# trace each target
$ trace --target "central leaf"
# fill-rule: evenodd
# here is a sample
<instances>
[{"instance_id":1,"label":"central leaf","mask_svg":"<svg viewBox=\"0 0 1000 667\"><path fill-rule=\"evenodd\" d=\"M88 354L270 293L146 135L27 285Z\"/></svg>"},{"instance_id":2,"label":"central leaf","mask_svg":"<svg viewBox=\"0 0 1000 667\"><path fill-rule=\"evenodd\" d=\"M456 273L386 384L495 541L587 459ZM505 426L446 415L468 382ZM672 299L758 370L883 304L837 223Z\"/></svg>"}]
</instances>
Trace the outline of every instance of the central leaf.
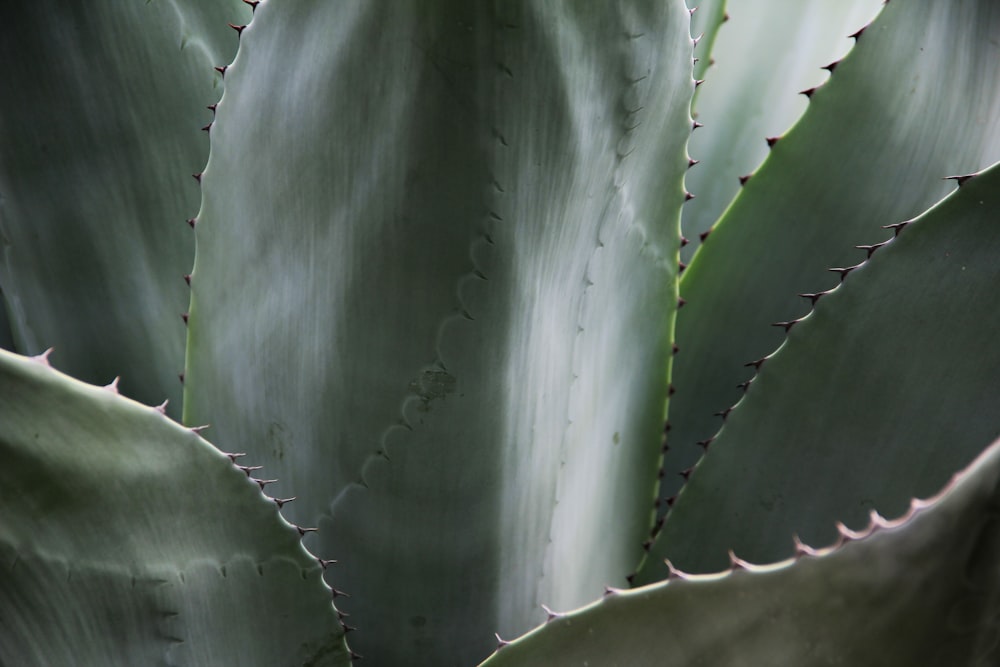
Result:
<instances>
[{"instance_id":1,"label":"central leaf","mask_svg":"<svg viewBox=\"0 0 1000 667\"><path fill-rule=\"evenodd\" d=\"M387 8L365 2L272 2L259 7L226 74L226 94L218 106L197 226L197 260L193 270L185 415L187 423L212 423L214 441L265 466L278 495L299 497L285 512L297 524L320 527L309 547L321 557L341 560L327 578L353 597L338 605L351 614L353 649L380 664L463 664L485 657L495 644L493 633L520 634L542 618L541 603L567 608L582 605L635 569L650 527L668 386L681 206L693 85L688 13L682 2L632 1L619 4L414 2Z\"/></svg>"}]
</instances>

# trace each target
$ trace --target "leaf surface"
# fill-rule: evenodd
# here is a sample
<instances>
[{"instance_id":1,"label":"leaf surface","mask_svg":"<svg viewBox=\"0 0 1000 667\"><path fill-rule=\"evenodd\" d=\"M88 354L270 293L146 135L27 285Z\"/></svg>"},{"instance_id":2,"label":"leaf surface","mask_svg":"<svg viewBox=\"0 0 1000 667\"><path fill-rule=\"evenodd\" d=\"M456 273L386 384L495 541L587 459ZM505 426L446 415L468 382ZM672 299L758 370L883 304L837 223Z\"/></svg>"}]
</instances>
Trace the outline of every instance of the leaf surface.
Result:
<instances>
[{"instance_id":1,"label":"leaf surface","mask_svg":"<svg viewBox=\"0 0 1000 667\"><path fill-rule=\"evenodd\" d=\"M198 220L185 408L188 423L211 422L221 443L238 442L279 479L278 492L301 499L290 511L297 522L320 527L314 551L341 561L337 586L351 594L352 646L374 664L462 664L481 659L491 650L493 632L523 632L536 619L539 602L579 605L634 569L651 521L676 299L676 262L692 90L689 16L680 0L599 5L509 3L497 8L455 1L381 7L363 2L267 3L244 33L217 116Z\"/></svg>"},{"instance_id":2,"label":"leaf surface","mask_svg":"<svg viewBox=\"0 0 1000 667\"><path fill-rule=\"evenodd\" d=\"M585 608L558 617L501 649L482 667L586 665L756 667L760 665L819 665L965 667L997 663L998 559L1000 555L1000 443L996 443L931 501L914 501L904 517L890 522L876 515L860 534L844 529L834 546L817 550L802 545L794 558L768 566L753 566L741 561L722 573L696 576L675 572L670 581L612 594Z\"/></svg>"},{"instance_id":3,"label":"leaf surface","mask_svg":"<svg viewBox=\"0 0 1000 667\"><path fill-rule=\"evenodd\" d=\"M888 236L880 226L903 221L921 213L947 193L948 185L941 177L973 172L1000 158L1000 65L994 40L1000 26L1000 6L993 2L967 1L932 5L918 2L890 2L825 84L813 94L807 112L795 127L777 143L683 274L680 293L686 302L677 322L678 355L674 363L670 443L664 499L674 494L681 478L676 473L693 465L702 450L694 444L712 437L723 423L718 415L740 399L740 386L754 372L745 365L771 353L782 341L782 330L771 323L792 321L808 311L809 302L797 294L822 292L838 282L830 268L855 266L867 254L854 246L878 244Z\"/></svg>"},{"instance_id":4,"label":"leaf surface","mask_svg":"<svg viewBox=\"0 0 1000 667\"><path fill-rule=\"evenodd\" d=\"M910 497L928 495L979 453L981 445L1000 436L1000 414L995 410L1000 393L1000 354L995 341L1000 315L991 298L1000 282L1000 224L1000 163L966 181L956 192L902 229L901 233L848 275L841 286L819 300L813 312L790 329L786 343L762 363L744 399L737 404L679 496L653 548L650 566L640 579L647 582L667 573L658 563L666 556L682 569L705 571L720 567L729 549L754 562L768 562L788 556L793 531L812 544L830 542L835 519L856 528L873 509L887 516L899 515Z\"/></svg>"},{"instance_id":5,"label":"leaf surface","mask_svg":"<svg viewBox=\"0 0 1000 667\"><path fill-rule=\"evenodd\" d=\"M124 398L109 389L85 385L51 369L46 363L0 351L0 516L0 662L6 665L241 665L252 666L347 665L350 659L320 563L302 547L298 531L280 518L275 503L261 494L261 487L206 441L152 409Z\"/></svg>"},{"instance_id":6,"label":"leaf surface","mask_svg":"<svg viewBox=\"0 0 1000 667\"><path fill-rule=\"evenodd\" d=\"M685 207L682 216L682 232L692 242L682 249L682 259L688 263L699 244L699 235L713 226L739 190L740 178L753 172L768 153L767 137L780 136L804 113L808 99L799 92L821 85L828 76L821 68L843 56L852 42L847 36L860 28L878 12L883 0L839 0L835 2L800 2L796 0L741 0L724 7L726 19L715 31L705 31L706 44L697 48L698 68L713 65L706 71L696 72L695 78L704 79L694 100L694 118L705 126L693 134L688 151L700 163L687 175L687 188L697 197ZM697 10L692 19L707 24L702 30L710 29L722 3L717 1ZM707 16L698 17L705 9Z\"/></svg>"},{"instance_id":7,"label":"leaf surface","mask_svg":"<svg viewBox=\"0 0 1000 667\"><path fill-rule=\"evenodd\" d=\"M218 100L220 77L212 68L230 62L238 40L226 21L237 23L250 12L239 0L69 3L47 0L11 7L0 27L0 59L4 64L4 93L0 116L0 280L18 350L34 355L55 346L60 365L68 374L100 384L122 374L122 392L151 404L168 398L179 415L185 334L181 314L186 312L189 295L183 279L193 262L193 240L186 222L198 209L198 187L191 175L203 170L209 143L200 128L212 120L207 106Z\"/></svg>"}]
</instances>

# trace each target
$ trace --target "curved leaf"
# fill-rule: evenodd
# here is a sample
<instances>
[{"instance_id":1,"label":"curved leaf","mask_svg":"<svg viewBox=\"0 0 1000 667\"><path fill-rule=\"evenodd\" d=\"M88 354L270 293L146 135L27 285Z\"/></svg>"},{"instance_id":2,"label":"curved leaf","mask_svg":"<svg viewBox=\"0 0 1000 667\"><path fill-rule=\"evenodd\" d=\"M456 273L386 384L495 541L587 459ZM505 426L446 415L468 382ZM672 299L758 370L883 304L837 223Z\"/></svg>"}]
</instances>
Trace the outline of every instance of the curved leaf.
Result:
<instances>
[{"instance_id":1,"label":"curved leaf","mask_svg":"<svg viewBox=\"0 0 1000 667\"><path fill-rule=\"evenodd\" d=\"M110 389L85 385L52 370L42 358L27 359L0 350L0 506L0 663L7 665L201 665L234 664L253 666L345 665L351 662L320 563L301 546L299 533L280 518L275 503L261 495L261 487L195 433L167 419L160 411L126 400Z\"/></svg>"},{"instance_id":2,"label":"curved leaf","mask_svg":"<svg viewBox=\"0 0 1000 667\"><path fill-rule=\"evenodd\" d=\"M694 445L713 436L722 423L718 416L739 399L739 385L753 374L745 365L771 353L781 341L782 331L770 324L794 320L809 307L797 294L822 292L837 281L828 268L854 266L865 254L853 246L876 244L886 237L880 226L914 217L945 195L948 186L941 177L972 172L1000 158L1000 64L993 41L1000 27L1000 5L988 0L965 0L931 5L918 2L891 2L864 32L855 48L837 67L830 81L814 93L805 116L775 147L759 171L755 173L683 275L680 295L688 302L679 315L673 381L677 389L671 403L671 448L666 461L667 479L681 481L675 473L692 465L702 450ZM665 485L663 498L674 494L677 485Z\"/></svg>"},{"instance_id":3,"label":"curved leaf","mask_svg":"<svg viewBox=\"0 0 1000 667\"><path fill-rule=\"evenodd\" d=\"M859 534L843 528L834 546L817 550L800 544L795 558L768 566L754 566L737 559L725 573L693 576L676 571L668 582L612 594L584 609L553 617L543 626L502 648L482 667L585 665L756 667L763 665L816 665L964 667L993 664L1000 658L995 632L999 583L996 563L1000 553L1000 443L996 443L932 501L914 501L905 516L890 523L876 514Z\"/></svg>"},{"instance_id":4,"label":"curved leaf","mask_svg":"<svg viewBox=\"0 0 1000 667\"><path fill-rule=\"evenodd\" d=\"M699 235L709 230L739 191L740 177L751 173L767 155L768 147L765 138L781 135L806 111L807 99L798 93L822 84L827 74L820 68L840 58L851 44L847 35L861 27L876 14L883 0L838 0L834 2L800 2L796 0L742 0L726 8L726 19L716 34L708 33L712 69L695 77L704 80L694 101L694 117L706 127L693 134L688 150L699 163L686 178L687 187L696 197L682 212L682 232L692 242L682 250L682 259L687 263L698 246Z\"/></svg>"},{"instance_id":5,"label":"curved leaf","mask_svg":"<svg viewBox=\"0 0 1000 667\"><path fill-rule=\"evenodd\" d=\"M819 300L811 314L790 329L786 343L761 364L744 399L733 410L679 496L652 551L652 571L642 574L645 582L667 573L655 564L665 556L684 569L708 571L725 562L728 548L753 561L771 561L787 556L793 531L808 542L830 541L834 519L857 526L872 508L888 516L898 514L910 497L928 495L978 454L982 443L1000 436L1000 417L995 406L1000 393L1000 353L994 335L1000 328L1000 311L991 301L1000 281L1000 224L1000 164L964 182L959 190L912 223L869 260L850 272L841 286Z\"/></svg>"},{"instance_id":6,"label":"curved leaf","mask_svg":"<svg viewBox=\"0 0 1000 667\"><path fill-rule=\"evenodd\" d=\"M578 605L633 570L649 528L666 397L679 233L692 81L689 17L681 1L631 1L617 5L510 3L498 6L454 0L383 7L365 2L268 2L244 32L212 133L212 156L203 178L203 206L198 218L185 405L187 423L211 422L222 442L238 442L279 478L279 492L300 497L291 517L318 525L316 552L339 560L359 654L383 664L452 664L480 660L492 646L492 633L526 630L541 600Z\"/></svg>"}]
</instances>

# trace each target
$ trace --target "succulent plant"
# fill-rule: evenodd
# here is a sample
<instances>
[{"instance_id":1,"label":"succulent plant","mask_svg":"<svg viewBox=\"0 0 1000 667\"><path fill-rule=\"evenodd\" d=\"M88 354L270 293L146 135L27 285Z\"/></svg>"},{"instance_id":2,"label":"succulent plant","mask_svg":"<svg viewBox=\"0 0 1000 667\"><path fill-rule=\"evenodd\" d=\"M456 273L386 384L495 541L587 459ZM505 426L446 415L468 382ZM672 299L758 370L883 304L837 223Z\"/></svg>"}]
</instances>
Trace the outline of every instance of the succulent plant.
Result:
<instances>
[{"instance_id":1,"label":"succulent plant","mask_svg":"<svg viewBox=\"0 0 1000 667\"><path fill-rule=\"evenodd\" d=\"M348 665L534 665L996 665L1000 479L1000 311L994 303L1000 280L1000 6L991 0L795 3L708 0L694 13L679 0L625 0L621 3L416 1L407 3L162 0L69 4L46 0L13 8L0 30L7 93L0 112L0 346L0 641L0 665Z\"/></svg>"}]
</instances>

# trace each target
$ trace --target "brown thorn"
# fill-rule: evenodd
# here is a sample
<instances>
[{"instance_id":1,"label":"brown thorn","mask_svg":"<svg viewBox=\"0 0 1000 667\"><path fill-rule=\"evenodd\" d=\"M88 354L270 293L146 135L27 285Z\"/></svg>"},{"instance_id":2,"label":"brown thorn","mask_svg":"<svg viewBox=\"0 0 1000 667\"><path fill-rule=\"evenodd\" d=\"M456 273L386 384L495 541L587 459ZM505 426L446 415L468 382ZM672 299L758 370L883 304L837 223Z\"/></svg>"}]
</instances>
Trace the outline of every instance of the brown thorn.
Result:
<instances>
[{"instance_id":1,"label":"brown thorn","mask_svg":"<svg viewBox=\"0 0 1000 667\"><path fill-rule=\"evenodd\" d=\"M682 236L681 235L680 243L680 247L684 248L687 244L688 246L689 241L686 237Z\"/></svg>"},{"instance_id":2,"label":"brown thorn","mask_svg":"<svg viewBox=\"0 0 1000 667\"><path fill-rule=\"evenodd\" d=\"M188 218L186 222L191 228L195 228L195 227L197 223L196 218ZM200 183L200 179L199 177L199 181Z\"/></svg>"},{"instance_id":3,"label":"brown thorn","mask_svg":"<svg viewBox=\"0 0 1000 667\"><path fill-rule=\"evenodd\" d=\"M314 527L310 528L307 528L296 525L295 527L301 537L308 533L318 532L318 529Z\"/></svg>"},{"instance_id":4,"label":"brown thorn","mask_svg":"<svg viewBox=\"0 0 1000 667\"><path fill-rule=\"evenodd\" d=\"M735 386L740 389L742 389L745 393L753 382L753 378L751 378Z\"/></svg>"},{"instance_id":5,"label":"brown thorn","mask_svg":"<svg viewBox=\"0 0 1000 667\"><path fill-rule=\"evenodd\" d=\"M120 380L120 376L117 376L108 384L102 387L106 390L113 394L120 394L118 386Z\"/></svg>"},{"instance_id":6,"label":"brown thorn","mask_svg":"<svg viewBox=\"0 0 1000 667\"><path fill-rule=\"evenodd\" d=\"M226 72L228 68L228 64L224 66L220 66L214 67L215 70L221 74L224 79Z\"/></svg>"},{"instance_id":7,"label":"brown thorn","mask_svg":"<svg viewBox=\"0 0 1000 667\"><path fill-rule=\"evenodd\" d=\"M714 440L714 436L697 442L696 444L701 447L707 452L711 444Z\"/></svg>"},{"instance_id":8,"label":"brown thorn","mask_svg":"<svg viewBox=\"0 0 1000 667\"><path fill-rule=\"evenodd\" d=\"M250 477L251 472L262 469L264 466L241 466L237 465L236 467L241 470L245 473L247 477Z\"/></svg>"},{"instance_id":9,"label":"brown thorn","mask_svg":"<svg viewBox=\"0 0 1000 667\"><path fill-rule=\"evenodd\" d=\"M189 314L187 313L183 313L182 312L181 317L185 325L187 325L189 321Z\"/></svg>"},{"instance_id":10,"label":"brown thorn","mask_svg":"<svg viewBox=\"0 0 1000 667\"><path fill-rule=\"evenodd\" d=\"M739 182L741 186L744 186L750 179L752 175L753 174L748 174L739 177Z\"/></svg>"},{"instance_id":11,"label":"brown thorn","mask_svg":"<svg viewBox=\"0 0 1000 667\"><path fill-rule=\"evenodd\" d=\"M206 429L210 428L211 424L205 424L200 426L190 427L189 430L196 434L200 435Z\"/></svg>"},{"instance_id":12,"label":"brown thorn","mask_svg":"<svg viewBox=\"0 0 1000 667\"><path fill-rule=\"evenodd\" d=\"M822 296L829 294L832 290L825 291L814 293L801 293L797 295L800 297L809 299L814 306Z\"/></svg>"},{"instance_id":13,"label":"brown thorn","mask_svg":"<svg viewBox=\"0 0 1000 667\"><path fill-rule=\"evenodd\" d=\"M798 93L805 96L810 99L817 89L817 87L812 87L801 91Z\"/></svg>"},{"instance_id":14,"label":"brown thorn","mask_svg":"<svg viewBox=\"0 0 1000 667\"><path fill-rule=\"evenodd\" d=\"M688 480L694 468L693 466L679 472L678 474L686 481Z\"/></svg>"},{"instance_id":15,"label":"brown thorn","mask_svg":"<svg viewBox=\"0 0 1000 667\"><path fill-rule=\"evenodd\" d=\"M780 137L779 136L776 136L772 137L768 137L765 139L768 146L772 148L779 141Z\"/></svg>"},{"instance_id":16,"label":"brown thorn","mask_svg":"<svg viewBox=\"0 0 1000 667\"><path fill-rule=\"evenodd\" d=\"M888 243L887 241L876 244L868 245L858 245L854 248L865 250L867 254L867 258L869 258L879 249Z\"/></svg>"},{"instance_id":17,"label":"brown thorn","mask_svg":"<svg viewBox=\"0 0 1000 667\"><path fill-rule=\"evenodd\" d=\"M697 121L693 121L692 126L692 131L704 126L703 124Z\"/></svg>"},{"instance_id":18,"label":"brown thorn","mask_svg":"<svg viewBox=\"0 0 1000 667\"><path fill-rule=\"evenodd\" d=\"M700 161L689 157L688 162L688 169L689 169L696 165L700 163Z\"/></svg>"},{"instance_id":19,"label":"brown thorn","mask_svg":"<svg viewBox=\"0 0 1000 667\"><path fill-rule=\"evenodd\" d=\"M834 74L833 73L840 61L838 60L830 63L820 68L827 70L830 74Z\"/></svg>"},{"instance_id":20,"label":"brown thorn","mask_svg":"<svg viewBox=\"0 0 1000 667\"><path fill-rule=\"evenodd\" d=\"M752 367L759 371L762 364L766 361L768 357L766 356L756 360L748 362L742 365L745 367Z\"/></svg>"},{"instance_id":21,"label":"brown thorn","mask_svg":"<svg viewBox=\"0 0 1000 667\"><path fill-rule=\"evenodd\" d=\"M861 28L854 33L850 35L848 35L848 37L856 40L857 41L862 35L866 29L867 25Z\"/></svg>"},{"instance_id":22,"label":"brown thorn","mask_svg":"<svg viewBox=\"0 0 1000 667\"><path fill-rule=\"evenodd\" d=\"M169 399L166 399L160 404L154 407L155 410L161 414L165 415L167 406L169 402Z\"/></svg>"},{"instance_id":23,"label":"brown thorn","mask_svg":"<svg viewBox=\"0 0 1000 667\"><path fill-rule=\"evenodd\" d=\"M277 479L263 479L249 478L254 482L258 484L262 491L266 485L277 482Z\"/></svg>"},{"instance_id":24,"label":"brown thorn","mask_svg":"<svg viewBox=\"0 0 1000 667\"><path fill-rule=\"evenodd\" d=\"M772 326L785 328L786 333L796 324L801 320L798 319L794 320L784 321L772 323Z\"/></svg>"},{"instance_id":25,"label":"brown thorn","mask_svg":"<svg viewBox=\"0 0 1000 667\"><path fill-rule=\"evenodd\" d=\"M237 452L235 453L224 453L234 464L236 459L247 455L245 452Z\"/></svg>"},{"instance_id":26,"label":"brown thorn","mask_svg":"<svg viewBox=\"0 0 1000 667\"><path fill-rule=\"evenodd\" d=\"M695 195L687 191L685 191L685 197L684 195L685 202L689 201L695 198Z\"/></svg>"},{"instance_id":27,"label":"brown thorn","mask_svg":"<svg viewBox=\"0 0 1000 667\"><path fill-rule=\"evenodd\" d=\"M213 123L211 122L201 128L201 130L206 132L210 132Z\"/></svg>"},{"instance_id":28,"label":"brown thorn","mask_svg":"<svg viewBox=\"0 0 1000 667\"><path fill-rule=\"evenodd\" d=\"M226 24L237 32L237 34L241 36L243 31L247 26L246 25L242 25L238 26L231 23Z\"/></svg>"},{"instance_id":29,"label":"brown thorn","mask_svg":"<svg viewBox=\"0 0 1000 667\"><path fill-rule=\"evenodd\" d=\"M705 80L703 79L699 79L701 80L696 80L695 79L694 84L696 88L703 84Z\"/></svg>"},{"instance_id":30,"label":"brown thorn","mask_svg":"<svg viewBox=\"0 0 1000 667\"><path fill-rule=\"evenodd\" d=\"M294 496L287 498L270 498L276 504L279 509L283 508L286 503L291 502L298 498Z\"/></svg>"},{"instance_id":31,"label":"brown thorn","mask_svg":"<svg viewBox=\"0 0 1000 667\"><path fill-rule=\"evenodd\" d=\"M202 173L195 173L197 174L192 174L193 178L199 183L201 183L202 175Z\"/></svg>"},{"instance_id":32,"label":"brown thorn","mask_svg":"<svg viewBox=\"0 0 1000 667\"><path fill-rule=\"evenodd\" d=\"M191 274L185 274L183 277L186 284L189 286L191 285Z\"/></svg>"},{"instance_id":33,"label":"brown thorn","mask_svg":"<svg viewBox=\"0 0 1000 667\"><path fill-rule=\"evenodd\" d=\"M214 113L216 112L218 103L213 103L215 104L208 105L206 108L210 110Z\"/></svg>"},{"instance_id":34,"label":"brown thorn","mask_svg":"<svg viewBox=\"0 0 1000 667\"><path fill-rule=\"evenodd\" d=\"M829 268L828 271L838 273L840 276L840 281L843 282L847 275L854 270L860 267L860 264L855 266L845 267L837 267Z\"/></svg>"},{"instance_id":35,"label":"brown thorn","mask_svg":"<svg viewBox=\"0 0 1000 667\"><path fill-rule=\"evenodd\" d=\"M336 564L337 562L336 560L328 559L317 558L317 561L323 570L326 570L328 566L332 564ZM344 614L345 617L348 614Z\"/></svg>"},{"instance_id":36,"label":"brown thorn","mask_svg":"<svg viewBox=\"0 0 1000 667\"><path fill-rule=\"evenodd\" d=\"M977 175L974 173L970 174L947 176L942 179L945 180L952 180L956 181L957 185L961 187L968 181Z\"/></svg>"},{"instance_id":37,"label":"brown thorn","mask_svg":"<svg viewBox=\"0 0 1000 667\"><path fill-rule=\"evenodd\" d=\"M252 7L252 12L255 12L256 9L258 4L259 4L260 0L243 0L244 3Z\"/></svg>"},{"instance_id":38,"label":"brown thorn","mask_svg":"<svg viewBox=\"0 0 1000 667\"><path fill-rule=\"evenodd\" d=\"M908 225L909 225L911 221L905 221L901 222L882 226L882 228L887 229L892 229L894 232L894 236L898 236L903 229Z\"/></svg>"},{"instance_id":39,"label":"brown thorn","mask_svg":"<svg viewBox=\"0 0 1000 667\"><path fill-rule=\"evenodd\" d=\"M497 649L498 651L503 648L509 645L510 642L502 639L498 633L494 633L497 640Z\"/></svg>"},{"instance_id":40,"label":"brown thorn","mask_svg":"<svg viewBox=\"0 0 1000 667\"><path fill-rule=\"evenodd\" d=\"M678 273L683 273L683 271L687 268L687 264L682 261L679 261L678 266Z\"/></svg>"},{"instance_id":41,"label":"brown thorn","mask_svg":"<svg viewBox=\"0 0 1000 667\"><path fill-rule=\"evenodd\" d=\"M712 231L713 231L714 227L710 227L709 229L699 234L699 238L701 242L703 242L708 238Z\"/></svg>"},{"instance_id":42,"label":"brown thorn","mask_svg":"<svg viewBox=\"0 0 1000 667\"><path fill-rule=\"evenodd\" d=\"M679 309L683 307L686 303L686 300L680 297L679 297L677 301L677 308Z\"/></svg>"},{"instance_id":43,"label":"brown thorn","mask_svg":"<svg viewBox=\"0 0 1000 667\"><path fill-rule=\"evenodd\" d=\"M713 412L713 416L717 416L721 417L724 422L730 413L733 409L732 405L724 410L714 413Z\"/></svg>"}]
</instances>

